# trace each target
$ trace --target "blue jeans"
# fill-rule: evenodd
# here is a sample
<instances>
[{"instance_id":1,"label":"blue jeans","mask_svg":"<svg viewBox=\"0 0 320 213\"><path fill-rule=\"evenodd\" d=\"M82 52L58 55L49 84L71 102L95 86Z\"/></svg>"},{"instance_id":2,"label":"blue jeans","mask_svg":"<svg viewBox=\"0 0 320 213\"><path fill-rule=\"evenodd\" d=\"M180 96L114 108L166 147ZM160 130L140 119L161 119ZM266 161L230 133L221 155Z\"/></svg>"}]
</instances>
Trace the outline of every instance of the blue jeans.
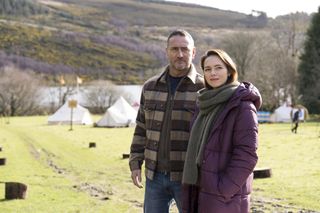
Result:
<instances>
[{"instance_id":1,"label":"blue jeans","mask_svg":"<svg viewBox=\"0 0 320 213\"><path fill-rule=\"evenodd\" d=\"M153 180L146 178L145 196L144 203L144 213L169 213L169 208L171 203L174 199L178 208L179 212L181 212L181 183L177 181L170 181L170 177L169 173L165 174L166 173L156 172L155 173Z\"/></svg>"}]
</instances>

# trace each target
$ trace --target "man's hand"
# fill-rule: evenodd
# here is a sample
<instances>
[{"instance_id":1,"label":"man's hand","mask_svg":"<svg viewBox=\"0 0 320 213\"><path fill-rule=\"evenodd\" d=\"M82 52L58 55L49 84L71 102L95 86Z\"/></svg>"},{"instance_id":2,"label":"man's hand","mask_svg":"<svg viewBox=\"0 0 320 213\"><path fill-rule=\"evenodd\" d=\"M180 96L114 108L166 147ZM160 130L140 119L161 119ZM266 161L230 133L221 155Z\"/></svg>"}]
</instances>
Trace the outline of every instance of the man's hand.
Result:
<instances>
[{"instance_id":1,"label":"man's hand","mask_svg":"<svg viewBox=\"0 0 320 213\"><path fill-rule=\"evenodd\" d=\"M142 179L141 178L141 170L133 170L131 173L131 177L134 184L136 186L139 188L143 188L143 185L141 183Z\"/></svg>"}]
</instances>

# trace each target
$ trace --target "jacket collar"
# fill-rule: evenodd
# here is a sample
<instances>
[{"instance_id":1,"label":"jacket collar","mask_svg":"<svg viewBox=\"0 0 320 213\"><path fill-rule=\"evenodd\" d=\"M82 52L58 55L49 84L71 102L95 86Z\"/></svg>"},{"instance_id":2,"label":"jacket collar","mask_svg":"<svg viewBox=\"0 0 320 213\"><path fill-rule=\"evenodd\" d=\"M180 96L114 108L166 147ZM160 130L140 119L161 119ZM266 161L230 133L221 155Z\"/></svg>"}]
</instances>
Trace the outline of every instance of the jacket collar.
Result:
<instances>
[{"instance_id":1,"label":"jacket collar","mask_svg":"<svg viewBox=\"0 0 320 213\"><path fill-rule=\"evenodd\" d=\"M230 100L224 108L218 117L215 123L211 132L214 132L217 128L222 123L229 112L230 110L239 106L241 102L241 100L247 100L253 102L257 110L261 107L261 96L257 88L255 87L250 83L246 82L242 82L239 86ZM239 97L243 95L239 94L246 90L247 92L243 93L247 94L248 98L243 97ZM251 92L251 97L249 97L249 92L250 94Z\"/></svg>"},{"instance_id":2,"label":"jacket collar","mask_svg":"<svg viewBox=\"0 0 320 213\"><path fill-rule=\"evenodd\" d=\"M194 65L192 63L191 66L187 75L186 74L186 78L188 78L194 83L192 84L196 84L196 79L198 74ZM157 81L164 83L166 83L166 77L169 71L169 67L168 65L162 73L161 73L157 79Z\"/></svg>"}]
</instances>

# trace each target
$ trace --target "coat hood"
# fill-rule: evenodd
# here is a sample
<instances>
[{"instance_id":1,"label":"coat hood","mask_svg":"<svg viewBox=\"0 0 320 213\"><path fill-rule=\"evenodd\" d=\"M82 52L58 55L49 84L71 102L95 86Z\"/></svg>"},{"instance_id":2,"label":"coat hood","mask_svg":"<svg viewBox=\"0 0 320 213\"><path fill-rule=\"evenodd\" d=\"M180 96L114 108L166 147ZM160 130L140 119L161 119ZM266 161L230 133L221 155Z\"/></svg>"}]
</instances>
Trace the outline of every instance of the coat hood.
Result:
<instances>
[{"instance_id":1,"label":"coat hood","mask_svg":"<svg viewBox=\"0 0 320 213\"><path fill-rule=\"evenodd\" d=\"M237 89L235 93L231 99L230 102L247 101L251 101L255 106L257 110L260 109L260 108L262 104L262 99L259 91L258 90L252 83L248 82L242 82Z\"/></svg>"}]
</instances>

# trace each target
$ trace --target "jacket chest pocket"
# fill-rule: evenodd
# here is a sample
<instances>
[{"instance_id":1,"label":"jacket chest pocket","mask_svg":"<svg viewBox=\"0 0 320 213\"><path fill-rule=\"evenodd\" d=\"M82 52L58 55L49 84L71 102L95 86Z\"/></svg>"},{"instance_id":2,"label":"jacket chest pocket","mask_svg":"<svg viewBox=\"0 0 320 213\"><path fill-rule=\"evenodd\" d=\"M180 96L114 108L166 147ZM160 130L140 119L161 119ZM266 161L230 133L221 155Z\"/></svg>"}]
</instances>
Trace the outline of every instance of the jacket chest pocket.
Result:
<instances>
[{"instance_id":1,"label":"jacket chest pocket","mask_svg":"<svg viewBox=\"0 0 320 213\"><path fill-rule=\"evenodd\" d=\"M144 106L145 119L148 120L153 120L154 118L154 116L156 108L156 104L154 103L146 103Z\"/></svg>"},{"instance_id":2,"label":"jacket chest pocket","mask_svg":"<svg viewBox=\"0 0 320 213\"><path fill-rule=\"evenodd\" d=\"M195 104L193 104L187 103L183 105L184 110L184 114L182 120L185 119L190 121L192 118L195 112Z\"/></svg>"},{"instance_id":3,"label":"jacket chest pocket","mask_svg":"<svg viewBox=\"0 0 320 213\"><path fill-rule=\"evenodd\" d=\"M166 107L164 103L145 103L144 108L145 120L146 128L150 130L150 129L155 130L159 130L161 127L163 120L163 119L165 108Z\"/></svg>"}]
</instances>

